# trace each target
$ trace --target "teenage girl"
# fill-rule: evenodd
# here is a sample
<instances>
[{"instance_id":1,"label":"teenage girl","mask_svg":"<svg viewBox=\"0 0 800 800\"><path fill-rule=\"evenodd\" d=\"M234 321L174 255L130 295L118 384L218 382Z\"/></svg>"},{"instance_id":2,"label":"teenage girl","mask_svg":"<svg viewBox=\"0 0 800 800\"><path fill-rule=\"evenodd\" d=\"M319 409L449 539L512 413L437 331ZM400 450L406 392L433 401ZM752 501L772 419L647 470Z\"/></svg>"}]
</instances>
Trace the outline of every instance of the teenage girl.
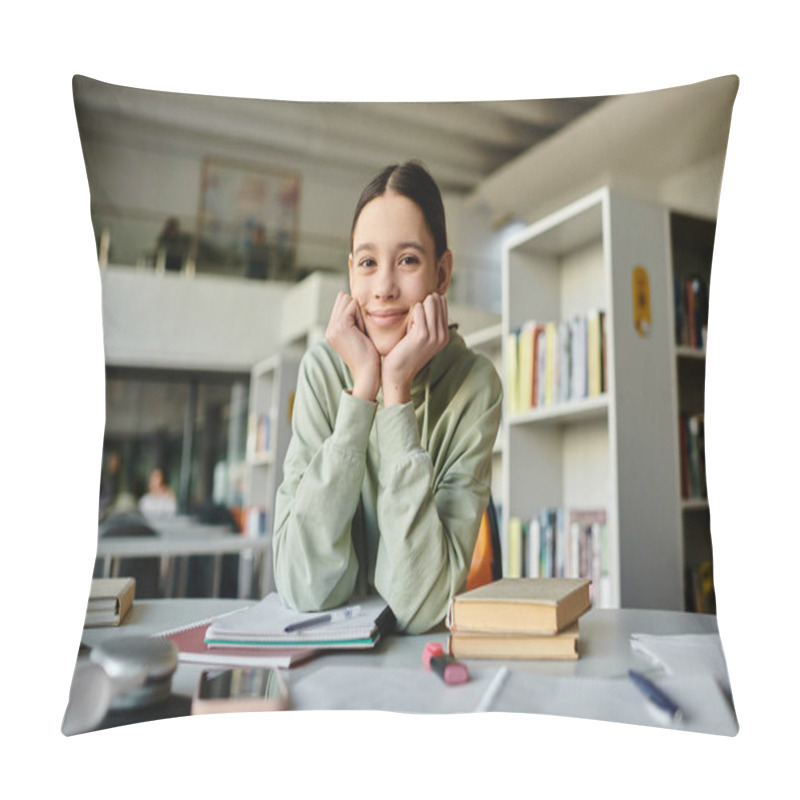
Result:
<instances>
[{"instance_id":1,"label":"teenage girl","mask_svg":"<svg viewBox=\"0 0 800 800\"><path fill-rule=\"evenodd\" d=\"M301 361L283 482L277 493L274 535L274 569L278 592L289 605L308 612L347 604L353 596L377 591L393 610L400 630L423 632L443 621L450 597L464 589L481 519L490 498L492 448L499 424L502 392L499 377L488 359L471 352L449 321L445 296L453 271L453 256L447 245L444 209L438 186L418 162L387 167L365 188L356 206L351 233L349 268L350 295L340 291L331 314L324 341L310 348Z\"/></svg>"}]
</instances>

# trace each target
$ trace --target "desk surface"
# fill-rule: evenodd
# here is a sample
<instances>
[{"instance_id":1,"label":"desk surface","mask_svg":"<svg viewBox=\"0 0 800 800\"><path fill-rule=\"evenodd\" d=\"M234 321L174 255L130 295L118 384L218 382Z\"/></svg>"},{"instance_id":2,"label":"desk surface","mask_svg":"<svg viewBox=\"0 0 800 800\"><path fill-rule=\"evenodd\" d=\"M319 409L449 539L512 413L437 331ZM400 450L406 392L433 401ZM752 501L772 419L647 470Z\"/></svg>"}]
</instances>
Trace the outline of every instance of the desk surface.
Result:
<instances>
[{"instance_id":1,"label":"desk surface","mask_svg":"<svg viewBox=\"0 0 800 800\"><path fill-rule=\"evenodd\" d=\"M214 556L215 560L211 592L215 597L219 594L222 555L240 555L239 587L240 597L249 597L254 583L258 584L258 590L264 595L271 587L271 571L269 561L271 557L271 536L250 537L233 532L226 526L204 525L175 520L155 522L151 525L159 534L155 536L103 536L98 539L97 557L102 563L102 577L115 576L121 558L160 558L166 560L191 556ZM162 577L161 590L164 595L168 595L168 581Z\"/></svg>"},{"instance_id":2,"label":"desk surface","mask_svg":"<svg viewBox=\"0 0 800 800\"><path fill-rule=\"evenodd\" d=\"M683 725L685 729L733 736L738 729L731 701L709 675L669 676L630 647L631 633L665 635L718 633L715 617L666 611L596 609L581 617L578 661L505 661L466 659L471 681L461 686L449 687L422 666L421 656L426 642L439 641L446 646L447 632L443 628L422 636L395 635L388 637L372 651L327 651L284 672L291 696L291 707L298 710L341 709L384 710L417 713L463 713L475 710L502 666L509 670L490 710L553 714L647 725L659 724L649 713L626 674L630 667L647 672L686 709L691 709ZM250 604L240 600L191 600L138 600L120 628L85 629L81 640L91 647L112 636L158 633L211 617ZM181 663L171 684L175 695L191 697L203 666Z\"/></svg>"},{"instance_id":3,"label":"desk surface","mask_svg":"<svg viewBox=\"0 0 800 800\"><path fill-rule=\"evenodd\" d=\"M207 529L197 526L190 528L158 531L158 536L133 536L103 537L98 539L97 557L101 558L167 556L238 553L250 551L267 551L271 546L271 537L250 537L215 528Z\"/></svg>"}]
</instances>

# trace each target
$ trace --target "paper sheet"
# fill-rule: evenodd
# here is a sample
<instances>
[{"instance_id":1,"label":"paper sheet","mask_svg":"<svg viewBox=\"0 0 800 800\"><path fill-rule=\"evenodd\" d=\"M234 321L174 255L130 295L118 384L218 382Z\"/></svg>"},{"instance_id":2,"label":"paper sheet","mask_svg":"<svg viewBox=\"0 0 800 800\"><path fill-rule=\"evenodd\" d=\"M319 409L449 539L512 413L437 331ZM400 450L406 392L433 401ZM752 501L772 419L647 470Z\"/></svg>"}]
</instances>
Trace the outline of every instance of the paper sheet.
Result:
<instances>
[{"instance_id":1,"label":"paper sheet","mask_svg":"<svg viewBox=\"0 0 800 800\"><path fill-rule=\"evenodd\" d=\"M290 693L291 707L327 710L373 710L418 713L466 713L475 710L497 671L494 667L470 672L470 680L464 684L448 686L434 672L421 668L353 667L323 667L302 676L290 673L286 675Z\"/></svg>"},{"instance_id":2,"label":"paper sheet","mask_svg":"<svg viewBox=\"0 0 800 800\"><path fill-rule=\"evenodd\" d=\"M716 679L722 689L730 696L731 688L722 646L719 634L654 635L641 633L631 633L631 647L644 655L653 663L663 668L668 676L709 675Z\"/></svg>"},{"instance_id":3,"label":"paper sheet","mask_svg":"<svg viewBox=\"0 0 800 800\"><path fill-rule=\"evenodd\" d=\"M470 671L470 682L456 686L446 686L437 675L424 669L359 667L321 667L305 675L287 674L292 707L328 710L374 710L419 713L469 713L476 710L498 671L495 666ZM611 678L543 675L511 671L507 676L488 711L536 713L644 725L664 727L650 712L648 705L627 675ZM736 718L715 680L709 674L661 679L658 684L682 707L686 719L675 729L732 736L739 730Z\"/></svg>"},{"instance_id":4,"label":"paper sheet","mask_svg":"<svg viewBox=\"0 0 800 800\"><path fill-rule=\"evenodd\" d=\"M572 676L567 677L512 673L503 691L494 704L493 710L528 712L659 727L670 727L681 730L731 736L738 732L738 724L731 708L714 678L708 675L697 675L660 679L657 683L681 708L685 717L684 721L672 726L666 725L651 713L650 707L628 677L603 678Z\"/></svg>"}]
</instances>

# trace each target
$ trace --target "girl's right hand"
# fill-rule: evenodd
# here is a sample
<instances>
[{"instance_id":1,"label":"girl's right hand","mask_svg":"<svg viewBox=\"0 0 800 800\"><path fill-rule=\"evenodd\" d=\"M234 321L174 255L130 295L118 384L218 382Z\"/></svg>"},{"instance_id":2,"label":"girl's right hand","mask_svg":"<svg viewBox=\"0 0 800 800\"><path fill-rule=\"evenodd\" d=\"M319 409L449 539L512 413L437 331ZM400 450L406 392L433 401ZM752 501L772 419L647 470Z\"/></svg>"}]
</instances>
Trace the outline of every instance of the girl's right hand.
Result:
<instances>
[{"instance_id":1,"label":"girl's right hand","mask_svg":"<svg viewBox=\"0 0 800 800\"><path fill-rule=\"evenodd\" d=\"M381 366L380 357L371 340L367 337L360 307L357 301L341 290L334 304L326 331L326 339L348 367L354 379L353 396L373 402L376 398L381 382Z\"/></svg>"}]
</instances>

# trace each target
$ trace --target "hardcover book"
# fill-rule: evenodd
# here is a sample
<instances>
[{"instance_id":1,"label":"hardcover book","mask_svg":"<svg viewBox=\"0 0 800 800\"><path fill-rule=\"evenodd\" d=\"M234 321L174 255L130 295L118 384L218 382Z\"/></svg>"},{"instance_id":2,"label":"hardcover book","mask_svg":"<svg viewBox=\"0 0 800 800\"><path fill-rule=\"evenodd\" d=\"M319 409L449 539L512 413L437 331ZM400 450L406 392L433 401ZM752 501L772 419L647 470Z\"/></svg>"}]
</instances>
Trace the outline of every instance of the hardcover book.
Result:
<instances>
[{"instance_id":1,"label":"hardcover book","mask_svg":"<svg viewBox=\"0 0 800 800\"><path fill-rule=\"evenodd\" d=\"M520 633L550 635L564 630L590 608L590 579L550 578L505 578L470 591L457 595L451 600L446 621L448 629L455 632L467 632Z\"/></svg>"},{"instance_id":2,"label":"hardcover book","mask_svg":"<svg viewBox=\"0 0 800 800\"><path fill-rule=\"evenodd\" d=\"M449 653L456 658L526 659L576 660L578 658L577 645L579 634L579 627L576 621L562 632L550 635L535 635L525 634L452 632L449 638Z\"/></svg>"}]
</instances>

